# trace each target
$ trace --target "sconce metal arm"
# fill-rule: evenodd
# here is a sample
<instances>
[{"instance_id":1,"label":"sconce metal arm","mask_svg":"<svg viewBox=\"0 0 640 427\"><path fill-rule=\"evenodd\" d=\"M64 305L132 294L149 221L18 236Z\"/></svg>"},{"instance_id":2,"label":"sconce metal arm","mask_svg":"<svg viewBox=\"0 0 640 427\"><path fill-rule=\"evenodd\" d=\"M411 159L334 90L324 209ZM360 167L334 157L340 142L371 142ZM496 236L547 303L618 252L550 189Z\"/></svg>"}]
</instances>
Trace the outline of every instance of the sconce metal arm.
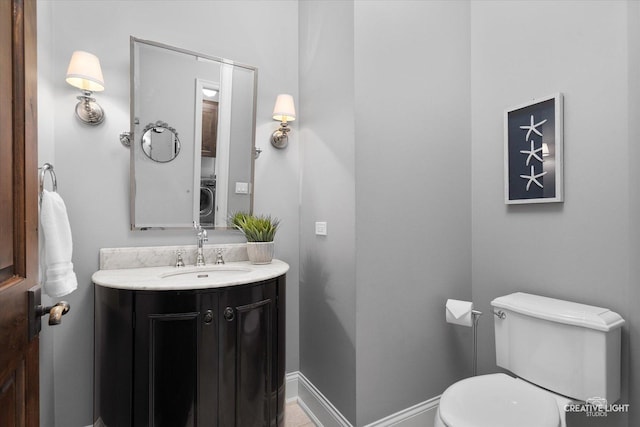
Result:
<instances>
[{"instance_id":1,"label":"sconce metal arm","mask_svg":"<svg viewBox=\"0 0 640 427\"><path fill-rule=\"evenodd\" d=\"M275 147L279 149L285 148L288 144L288 133L290 129L287 122L281 122L281 127L272 133L271 138L271 144Z\"/></svg>"}]
</instances>

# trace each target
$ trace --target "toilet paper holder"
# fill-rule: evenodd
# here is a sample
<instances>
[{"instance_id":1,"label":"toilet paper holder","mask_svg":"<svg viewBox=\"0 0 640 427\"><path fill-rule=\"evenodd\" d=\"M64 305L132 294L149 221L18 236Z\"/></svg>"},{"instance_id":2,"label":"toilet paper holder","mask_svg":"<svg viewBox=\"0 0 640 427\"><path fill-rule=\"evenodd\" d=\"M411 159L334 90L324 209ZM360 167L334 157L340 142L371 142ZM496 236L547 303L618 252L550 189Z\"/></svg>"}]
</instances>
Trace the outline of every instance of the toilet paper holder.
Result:
<instances>
[{"instance_id":1,"label":"toilet paper holder","mask_svg":"<svg viewBox=\"0 0 640 427\"><path fill-rule=\"evenodd\" d=\"M477 331L478 321L481 314L483 313L475 309L471 311L472 318L473 324L472 322L473 338L473 376L477 376Z\"/></svg>"}]
</instances>

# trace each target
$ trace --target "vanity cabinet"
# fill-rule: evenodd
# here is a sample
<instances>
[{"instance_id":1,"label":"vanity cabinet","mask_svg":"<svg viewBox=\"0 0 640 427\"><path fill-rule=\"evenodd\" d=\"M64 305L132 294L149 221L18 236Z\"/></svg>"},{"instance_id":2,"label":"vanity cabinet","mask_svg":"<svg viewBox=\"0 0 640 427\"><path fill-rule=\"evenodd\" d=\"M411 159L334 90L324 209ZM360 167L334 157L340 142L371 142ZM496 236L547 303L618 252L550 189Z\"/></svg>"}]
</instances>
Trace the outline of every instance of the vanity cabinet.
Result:
<instances>
[{"instance_id":1,"label":"vanity cabinet","mask_svg":"<svg viewBox=\"0 0 640 427\"><path fill-rule=\"evenodd\" d=\"M117 289L101 286L95 286L95 376L94 421L96 426L166 427L227 426L250 427L283 425L285 360L285 275L266 281L220 288L189 290L143 290Z\"/></svg>"}]
</instances>

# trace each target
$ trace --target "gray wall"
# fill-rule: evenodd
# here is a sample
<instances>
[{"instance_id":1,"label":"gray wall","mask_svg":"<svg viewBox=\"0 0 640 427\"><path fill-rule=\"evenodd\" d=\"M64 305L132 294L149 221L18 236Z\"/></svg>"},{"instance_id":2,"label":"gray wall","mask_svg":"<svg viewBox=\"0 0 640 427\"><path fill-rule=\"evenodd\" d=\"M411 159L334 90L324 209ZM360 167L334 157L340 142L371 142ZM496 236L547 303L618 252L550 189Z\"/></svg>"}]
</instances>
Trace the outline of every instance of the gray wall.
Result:
<instances>
[{"instance_id":1,"label":"gray wall","mask_svg":"<svg viewBox=\"0 0 640 427\"><path fill-rule=\"evenodd\" d=\"M53 141L53 135L55 127L53 116L42 112L50 111L53 107L53 89L49 81L42 76L50 74L53 60L51 52L53 43L51 34L52 2L39 2L37 9L37 20L39 24L42 22L46 25L39 25L37 29L38 89L38 166L48 162L55 166L55 153ZM40 335L40 387L41 391L40 408L40 420L54 420L53 378L54 374L53 353L54 349L53 334L45 329ZM52 300L44 293L42 297L42 305L52 305ZM49 180L44 188L51 189ZM47 426L46 422L41 422L42 426Z\"/></svg>"},{"instance_id":2,"label":"gray wall","mask_svg":"<svg viewBox=\"0 0 640 427\"><path fill-rule=\"evenodd\" d=\"M135 85L137 94L134 115L139 123L134 129L135 138L139 140L142 136L144 129L150 124L161 120L177 130L181 145L178 156L170 162L162 163L151 160L143 150L140 143L131 144L135 167L135 199L134 224L138 227L183 227L192 224L194 217L194 198L199 196L199 192L191 191L194 184L194 173L197 173L195 159L196 145L194 128L195 106L194 78L207 78L213 81L220 81L220 64L195 60L194 56L176 52L140 43L137 47L136 73L139 77Z\"/></svg>"},{"instance_id":3,"label":"gray wall","mask_svg":"<svg viewBox=\"0 0 640 427\"><path fill-rule=\"evenodd\" d=\"M64 327L42 333L42 414L55 416L57 426L82 426L91 422L93 292L90 283L99 247L194 243L192 232L128 232L128 151L121 147L116 136L128 127L128 38L130 34L245 62L259 67L257 145L265 149L256 165L256 210L283 218L283 227L277 238L277 255L293 266L288 276L287 371L301 370L353 424L361 426L440 394L451 383L470 374L470 330L444 323L444 303L447 298L472 299L485 314L480 320L480 372L496 371L490 301L497 296L520 290L610 307L628 320L623 336L623 402L631 402L632 414L605 420L617 426L640 425L640 357L639 312L632 304L640 300L640 225L640 197L637 187L640 129L640 7L636 1L541 2L537 1L297 1L132 2L39 0L40 163L51 161L57 169L60 192L67 202L74 233L74 261L81 288L69 297L73 308ZM506 107L558 91L565 93L565 204L506 207L503 202L502 115ZM73 50L86 49L100 56L108 89L97 96L109 116L98 129L80 125L73 116L76 92L63 81L68 60ZM299 93L298 113L287 150L275 151L267 142L277 123L269 119L277 92ZM328 221L327 237L313 235L314 221ZM213 243L239 240L224 232L211 239ZM531 275L530 258L544 268L544 274ZM523 239L525 229L536 229L536 239ZM92 31L85 31L90 16Z\"/></svg>"},{"instance_id":4,"label":"gray wall","mask_svg":"<svg viewBox=\"0 0 640 427\"><path fill-rule=\"evenodd\" d=\"M300 230L301 260L300 265L300 367L305 376L354 424L356 415L355 376L356 303L355 277L355 204L353 30L353 1L327 1L300 2L299 16L300 48L299 54L301 167L304 172L301 179ZM328 236L315 236L314 227L315 221L327 221Z\"/></svg>"},{"instance_id":5,"label":"gray wall","mask_svg":"<svg viewBox=\"0 0 640 427\"><path fill-rule=\"evenodd\" d=\"M269 135L279 124L270 118L277 93L290 93L297 98L297 33L297 1L214 1L54 1L40 0L39 44L41 53L39 113L41 162L49 161L54 164L58 179L59 191L67 204L74 240L74 263L80 288L68 297L73 310L65 317L64 326L42 331L42 341L48 343L42 354L42 395L43 425L51 425L51 414L55 409L55 425L67 427L85 426L92 423L93 351L93 288L90 277L98 268L98 250L102 247L196 244L193 231L163 231L129 232L129 151L118 142L119 133L129 129L129 39L130 35L231 59L258 67L259 73L256 141L265 150L256 162L255 212L269 213L282 219L282 226L276 238L276 256L292 265L288 275L287 371L298 370L298 216L299 148L295 121L288 150L277 151L269 145ZM97 127L83 126L74 116L77 91L63 80L73 50L88 50L100 58L107 90L96 95L107 114L105 123ZM217 232L210 235L210 244L243 240L237 233ZM284 21L288 25L273 25Z\"/></svg>"},{"instance_id":6,"label":"gray wall","mask_svg":"<svg viewBox=\"0 0 640 427\"><path fill-rule=\"evenodd\" d=\"M626 314L626 318L629 323L629 369L628 376L629 388L628 392L631 409L628 426L634 426L640 425L640 356L640 333L638 329L640 325L640 312L635 305L640 301L640 262L640 233L640 192L635 185L629 185L629 192L629 271L628 306ZM629 177L635 177L640 176L640 146L640 123L637 119L640 115L640 50L640 2L630 1L628 5L628 40L627 49L629 57L627 81L629 86L629 94L628 98L629 108L627 120L628 128L628 155Z\"/></svg>"},{"instance_id":7,"label":"gray wall","mask_svg":"<svg viewBox=\"0 0 640 427\"><path fill-rule=\"evenodd\" d=\"M300 4L300 72L302 161L301 210L300 350L302 371L354 425L363 425L440 394L447 385L469 373L469 332L444 323L445 298L470 299L470 223L469 8L467 2L348 2L314 1ZM314 236L314 221L328 221L328 237ZM424 54L415 55L416 44Z\"/></svg>"},{"instance_id":8,"label":"gray wall","mask_svg":"<svg viewBox=\"0 0 640 427\"><path fill-rule=\"evenodd\" d=\"M638 242L637 226L633 224L638 215L637 178L631 171L637 172L637 117L638 25L637 6L623 1L545 2L519 1L515 2L471 2L471 57L472 249L473 300L483 309L489 311L489 303L495 297L516 291L524 291L611 308L630 321L623 331L623 403L629 402L629 380L632 370L637 373L640 359L635 355L632 369L629 365L629 331L637 337L637 310L629 304L638 302L637 269ZM505 108L559 91L564 94L565 203L559 204L505 206L503 202L503 124L501 116ZM495 359L492 316L483 316L480 327L480 372L495 371ZM625 416L608 415L605 425L628 425ZM639 401L635 397L630 409L637 410ZM629 6L636 12L632 19L627 15Z\"/></svg>"},{"instance_id":9,"label":"gray wall","mask_svg":"<svg viewBox=\"0 0 640 427\"><path fill-rule=\"evenodd\" d=\"M471 239L470 87L469 3L444 1L373 1L355 1L355 102L356 254L357 317L356 323L357 425L363 425L438 395L454 381L470 374L471 347L469 329L450 325L444 322L444 306L447 298L470 299Z\"/></svg>"}]
</instances>

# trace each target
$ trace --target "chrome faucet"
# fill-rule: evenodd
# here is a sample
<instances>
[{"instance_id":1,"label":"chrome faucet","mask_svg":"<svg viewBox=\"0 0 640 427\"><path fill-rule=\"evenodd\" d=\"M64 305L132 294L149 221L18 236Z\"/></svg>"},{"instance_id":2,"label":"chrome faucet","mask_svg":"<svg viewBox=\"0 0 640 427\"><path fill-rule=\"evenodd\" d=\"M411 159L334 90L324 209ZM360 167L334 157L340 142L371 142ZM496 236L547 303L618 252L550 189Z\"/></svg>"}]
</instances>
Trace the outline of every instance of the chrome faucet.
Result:
<instances>
[{"instance_id":1,"label":"chrome faucet","mask_svg":"<svg viewBox=\"0 0 640 427\"><path fill-rule=\"evenodd\" d=\"M197 249L196 266L205 266L205 261L203 251L203 243L208 241L207 231L194 221L194 227L197 231Z\"/></svg>"}]
</instances>

